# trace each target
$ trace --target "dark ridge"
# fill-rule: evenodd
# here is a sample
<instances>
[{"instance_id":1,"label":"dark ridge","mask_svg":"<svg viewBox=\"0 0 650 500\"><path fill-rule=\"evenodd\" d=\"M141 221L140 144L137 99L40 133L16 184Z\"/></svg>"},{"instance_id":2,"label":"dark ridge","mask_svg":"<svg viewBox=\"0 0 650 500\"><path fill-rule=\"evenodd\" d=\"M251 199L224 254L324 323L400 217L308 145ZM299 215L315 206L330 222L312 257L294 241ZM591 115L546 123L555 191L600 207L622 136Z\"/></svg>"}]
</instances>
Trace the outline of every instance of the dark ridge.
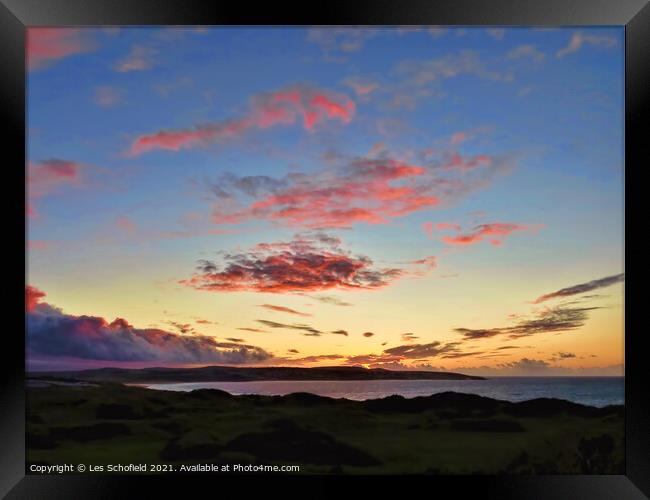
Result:
<instances>
[{"instance_id":1,"label":"dark ridge","mask_svg":"<svg viewBox=\"0 0 650 500\"><path fill-rule=\"evenodd\" d=\"M77 371L32 373L29 377L44 380L69 381L73 379L80 381L108 381L126 383L202 382L280 380L483 380L485 378L449 372L419 371L402 371L379 369L368 369L356 366L306 368L290 367L246 367L208 366L197 368L164 368L160 367L139 369L105 368Z\"/></svg>"}]
</instances>

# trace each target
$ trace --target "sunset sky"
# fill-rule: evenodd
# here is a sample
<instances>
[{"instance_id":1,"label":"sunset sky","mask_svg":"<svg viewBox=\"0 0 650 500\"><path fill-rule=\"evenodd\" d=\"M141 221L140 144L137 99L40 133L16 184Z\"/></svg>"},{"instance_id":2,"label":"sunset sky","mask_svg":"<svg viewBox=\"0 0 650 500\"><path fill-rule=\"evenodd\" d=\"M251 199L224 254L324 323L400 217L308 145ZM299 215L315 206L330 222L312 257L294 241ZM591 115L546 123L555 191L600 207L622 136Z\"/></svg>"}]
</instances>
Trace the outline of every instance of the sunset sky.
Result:
<instances>
[{"instance_id":1,"label":"sunset sky","mask_svg":"<svg viewBox=\"0 0 650 500\"><path fill-rule=\"evenodd\" d=\"M28 367L32 370L217 364L310 366L357 365L395 369L435 369L487 375L621 375L623 371L623 29L347 28L184 28L28 29L27 293Z\"/></svg>"}]
</instances>

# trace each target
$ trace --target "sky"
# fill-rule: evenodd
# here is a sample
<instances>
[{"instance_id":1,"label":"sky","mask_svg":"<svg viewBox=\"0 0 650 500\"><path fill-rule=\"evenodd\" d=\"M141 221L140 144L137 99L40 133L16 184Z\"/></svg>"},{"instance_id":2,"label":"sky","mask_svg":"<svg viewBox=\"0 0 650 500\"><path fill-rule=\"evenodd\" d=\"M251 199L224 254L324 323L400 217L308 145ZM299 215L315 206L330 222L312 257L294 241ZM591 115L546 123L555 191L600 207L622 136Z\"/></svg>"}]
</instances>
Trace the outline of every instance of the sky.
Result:
<instances>
[{"instance_id":1,"label":"sky","mask_svg":"<svg viewBox=\"0 0 650 500\"><path fill-rule=\"evenodd\" d=\"M623 375L623 348L623 104L624 33L622 28L486 28L482 27L290 28L189 27L28 28L26 212L27 230L27 367L32 370L231 364L243 366L311 366L356 365L374 368L442 370L483 375Z\"/></svg>"}]
</instances>

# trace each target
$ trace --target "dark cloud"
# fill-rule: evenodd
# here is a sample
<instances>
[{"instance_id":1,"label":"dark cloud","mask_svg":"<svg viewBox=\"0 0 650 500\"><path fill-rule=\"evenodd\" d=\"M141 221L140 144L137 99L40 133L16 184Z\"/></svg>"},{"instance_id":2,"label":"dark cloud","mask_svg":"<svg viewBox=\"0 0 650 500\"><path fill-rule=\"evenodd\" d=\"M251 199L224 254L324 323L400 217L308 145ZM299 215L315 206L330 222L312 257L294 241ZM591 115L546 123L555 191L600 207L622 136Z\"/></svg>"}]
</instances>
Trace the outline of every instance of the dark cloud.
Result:
<instances>
[{"instance_id":1,"label":"dark cloud","mask_svg":"<svg viewBox=\"0 0 650 500\"><path fill-rule=\"evenodd\" d=\"M624 281L624 273L614 275L565 288L541 296L535 299L534 303L540 303L554 298L571 296L610 286Z\"/></svg>"},{"instance_id":2,"label":"dark cloud","mask_svg":"<svg viewBox=\"0 0 650 500\"><path fill-rule=\"evenodd\" d=\"M181 335L158 329L140 329L119 318L110 323L103 318L94 316L75 316L66 314L48 304L42 303L26 314L27 328L27 346L30 354L52 357L67 357L84 359L134 362L139 361L151 361L171 363L212 363L239 364L258 363L271 358L270 354L259 347L228 342L219 342L212 337L197 335Z\"/></svg>"},{"instance_id":3,"label":"dark cloud","mask_svg":"<svg viewBox=\"0 0 650 500\"><path fill-rule=\"evenodd\" d=\"M259 319L255 321L268 327L273 328L296 330L304 332L303 335L310 336L320 336L323 332L312 327L308 325L302 324L288 324L267 320L261 320Z\"/></svg>"},{"instance_id":4,"label":"dark cloud","mask_svg":"<svg viewBox=\"0 0 650 500\"><path fill-rule=\"evenodd\" d=\"M318 296L308 295L308 297L321 302L327 304L346 307L348 306L352 306L352 304L344 301L332 296Z\"/></svg>"},{"instance_id":5,"label":"dark cloud","mask_svg":"<svg viewBox=\"0 0 650 500\"><path fill-rule=\"evenodd\" d=\"M554 361L560 361L562 360L576 358L576 356L574 353L564 352L557 352L552 355L551 360Z\"/></svg>"},{"instance_id":6,"label":"dark cloud","mask_svg":"<svg viewBox=\"0 0 650 500\"><path fill-rule=\"evenodd\" d=\"M405 333L403 334L402 335L402 340L405 341L411 341L420 338L412 333Z\"/></svg>"},{"instance_id":7,"label":"dark cloud","mask_svg":"<svg viewBox=\"0 0 650 500\"><path fill-rule=\"evenodd\" d=\"M363 335L365 337L370 337L374 336L374 333L372 332L364 332Z\"/></svg>"},{"instance_id":8,"label":"dark cloud","mask_svg":"<svg viewBox=\"0 0 650 500\"><path fill-rule=\"evenodd\" d=\"M297 365L302 365L310 363L318 363L324 361L336 361L345 359L345 356L338 354L325 354L321 355L314 355L298 358L281 358L282 364ZM299 352L294 350L289 350L288 352L297 353Z\"/></svg>"},{"instance_id":9,"label":"dark cloud","mask_svg":"<svg viewBox=\"0 0 650 500\"><path fill-rule=\"evenodd\" d=\"M339 329L341 330L336 330L329 333L346 336L348 336L348 332L345 330Z\"/></svg>"},{"instance_id":10,"label":"dark cloud","mask_svg":"<svg viewBox=\"0 0 650 500\"><path fill-rule=\"evenodd\" d=\"M312 316L311 314L303 313L293 309L287 307L268 304L263 304L259 306L273 311L280 312L306 317Z\"/></svg>"},{"instance_id":11,"label":"dark cloud","mask_svg":"<svg viewBox=\"0 0 650 500\"><path fill-rule=\"evenodd\" d=\"M218 323L213 321L202 319L197 319L195 320L197 324L218 324Z\"/></svg>"},{"instance_id":12,"label":"dark cloud","mask_svg":"<svg viewBox=\"0 0 650 500\"><path fill-rule=\"evenodd\" d=\"M260 329L256 328L244 327L240 327L236 330L245 331L256 333L269 333L265 330Z\"/></svg>"},{"instance_id":13,"label":"dark cloud","mask_svg":"<svg viewBox=\"0 0 650 500\"><path fill-rule=\"evenodd\" d=\"M205 259L198 262L197 271L192 277L179 283L196 289L217 292L229 292L248 291L277 293L315 291L331 289L354 290L383 288L405 273L404 269L390 268L376 268L369 257L359 255L355 256L328 241L324 242L322 238L306 238L296 237L291 242L265 243L259 244L247 253L225 254L221 265Z\"/></svg>"},{"instance_id":14,"label":"dark cloud","mask_svg":"<svg viewBox=\"0 0 650 500\"><path fill-rule=\"evenodd\" d=\"M564 306L559 306L554 308L545 309L538 313L536 317L522 320L512 326L498 328L482 329L456 328L454 331L461 334L467 340L479 339L493 337L499 335L507 335L511 338L516 338L523 337L539 333L568 331L577 329L584 325L588 317L588 312L592 310L599 309L598 307L578 308L572 308Z\"/></svg>"},{"instance_id":15,"label":"dark cloud","mask_svg":"<svg viewBox=\"0 0 650 500\"><path fill-rule=\"evenodd\" d=\"M383 350L384 354L410 359L419 359L439 356L439 355L459 352L458 346L461 344L457 342L444 344L438 341L425 344L411 344L403 345Z\"/></svg>"},{"instance_id":16,"label":"dark cloud","mask_svg":"<svg viewBox=\"0 0 650 500\"><path fill-rule=\"evenodd\" d=\"M166 324L170 325L180 333L183 334L194 334L195 332L194 328L189 324L186 324L173 321L167 321Z\"/></svg>"}]
</instances>

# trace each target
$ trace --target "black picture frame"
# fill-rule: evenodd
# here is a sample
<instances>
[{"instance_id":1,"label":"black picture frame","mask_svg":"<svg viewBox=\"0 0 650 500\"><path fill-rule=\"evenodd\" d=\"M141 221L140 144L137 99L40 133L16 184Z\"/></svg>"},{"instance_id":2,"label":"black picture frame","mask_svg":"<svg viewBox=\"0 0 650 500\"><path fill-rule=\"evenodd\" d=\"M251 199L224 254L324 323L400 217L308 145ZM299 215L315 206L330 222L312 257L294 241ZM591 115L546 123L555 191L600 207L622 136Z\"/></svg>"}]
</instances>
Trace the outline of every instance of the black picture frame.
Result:
<instances>
[{"instance_id":1,"label":"black picture frame","mask_svg":"<svg viewBox=\"0 0 650 500\"><path fill-rule=\"evenodd\" d=\"M650 91L650 6L647 0L392 0L357 0L345 4L315 0L301 4L254 3L190 0L0 0L0 60L2 93L0 103L4 120L4 173L7 179L4 191L4 223L11 240L5 244L6 267L14 273L4 298L5 316L12 318L4 333L3 376L0 383L0 494L10 499L27 498L75 499L80 498L131 498L141 491L150 496L199 494L199 488L212 495L220 495L226 485L246 497L256 488L265 493L277 488L282 495L298 494L315 497L339 495L354 482L368 496L380 491L383 496L435 494L447 491L458 497L549 499L641 499L650 494L650 402L645 384L645 356L640 302L643 264L638 265L626 276L625 353L626 475L616 476L551 476L335 477L257 477L252 481L241 476L217 477L207 475L142 477L128 476L25 476L24 407L24 338L18 333L24 324L23 301L25 255L19 245L25 240L24 198L17 186L24 181L25 149L25 28L32 26L104 25L406 25L571 26L612 25L625 26L625 138L626 186L625 219L639 217L643 212L639 170L647 170L648 140L643 131L650 121L647 110ZM625 248L626 262L634 258Z\"/></svg>"}]
</instances>

